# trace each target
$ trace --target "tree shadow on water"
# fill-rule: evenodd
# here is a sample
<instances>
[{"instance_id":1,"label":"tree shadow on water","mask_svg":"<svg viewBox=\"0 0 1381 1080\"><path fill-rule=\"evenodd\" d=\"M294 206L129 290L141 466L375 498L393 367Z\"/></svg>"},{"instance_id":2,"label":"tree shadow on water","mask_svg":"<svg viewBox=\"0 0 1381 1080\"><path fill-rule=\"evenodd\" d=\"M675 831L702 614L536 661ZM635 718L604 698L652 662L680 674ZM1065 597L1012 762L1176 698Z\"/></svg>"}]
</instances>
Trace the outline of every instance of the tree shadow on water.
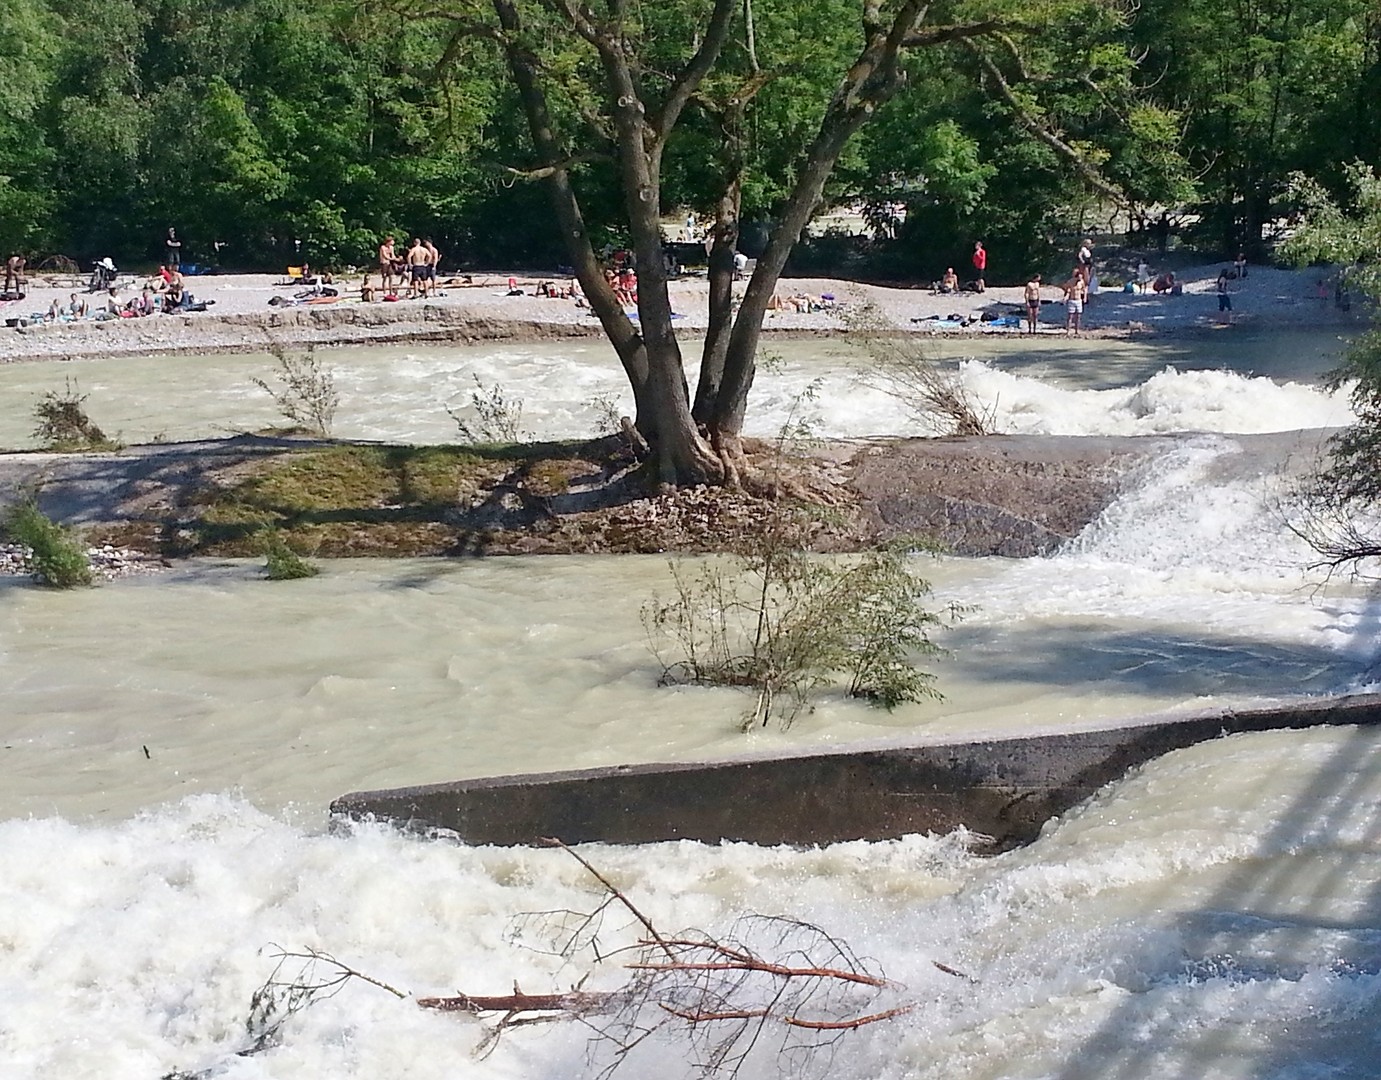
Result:
<instances>
[{"instance_id":1,"label":"tree shadow on water","mask_svg":"<svg viewBox=\"0 0 1381 1080\"><path fill-rule=\"evenodd\" d=\"M957 626L946 633L942 643L949 651L941 674L967 681L1005 680L1041 686L1100 685L1113 692L1146 694L1162 699L1167 696L1275 695L1333 691L1365 673L1366 665L1332 650L1301 644L1284 644L1243 636L1192 633L1151 627L1117 628L1094 622L1053 626L1045 624L1022 629Z\"/></svg>"},{"instance_id":2,"label":"tree shadow on water","mask_svg":"<svg viewBox=\"0 0 1381 1080\"><path fill-rule=\"evenodd\" d=\"M1254 852L1242 857L1203 903L1171 915L1166 926L1181 952L1178 966L1148 974L1146 985L1126 987L1122 1001L1052 1074L1058 1080L1202 1080L1210 1078L1376 1077L1381 1063L1381 738L1374 727L1349 731L1272 826L1259 836ZM1166 881L1157 896L1142 891L1139 907L1144 911L1176 910L1176 884ZM1266 1032L1267 1014L1279 1008L1294 1019ZM1270 777L1263 779L1263 797L1271 795Z\"/></svg>"}]
</instances>

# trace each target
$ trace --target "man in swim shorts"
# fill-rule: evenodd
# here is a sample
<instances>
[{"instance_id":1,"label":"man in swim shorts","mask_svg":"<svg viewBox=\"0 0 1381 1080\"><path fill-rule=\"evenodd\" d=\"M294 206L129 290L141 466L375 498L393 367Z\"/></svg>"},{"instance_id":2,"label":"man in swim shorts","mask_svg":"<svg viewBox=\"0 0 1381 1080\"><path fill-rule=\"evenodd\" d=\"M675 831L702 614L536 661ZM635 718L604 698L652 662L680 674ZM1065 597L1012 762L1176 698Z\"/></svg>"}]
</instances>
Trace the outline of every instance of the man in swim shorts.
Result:
<instances>
[{"instance_id":1,"label":"man in swim shorts","mask_svg":"<svg viewBox=\"0 0 1381 1080\"><path fill-rule=\"evenodd\" d=\"M1025 287L1024 296L1027 312L1027 325L1030 334L1037 334L1041 302L1041 274L1035 274Z\"/></svg>"},{"instance_id":2,"label":"man in swim shorts","mask_svg":"<svg viewBox=\"0 0 1381 1080\"><path fill-rule=\"evenodd\" d=\"M429 236L424 242L429 258L427 270L427 294L434 296L436 292L436 286L440 257L439 249L435 245Z\"/></svg>"},{"instance_id":3,"label":"man in swim shorts","mask_svg":"<svg viewBox=\"0 0 1381 1080\"><path fill-rule=\"evenodd\" d=\"M1066 330L1067 334L1078 336L1085 301L1087 297L1087 284L1081 267L1076 269L1070 279L1065 283L1064 290L1067 317Z\"/></svg>"},{"instance_id":4,"label":"man in swim shorts","mask_svg":"<svg viewBox=\"0 0 1381 1080\"><path fill-rule=\"evenodd\" d=\"M409 273L409 283L408 294L409 298L413 298L426 295L427 270L430 264L430 256L420 238L414 238L411 246L408 250L405 257Z\"/></svg>"},{"instance_id":5,"label":"man in swim shorts","mask_svg":"<svg viewBox=\"0 0 1381 1080\"><path fill-rule=\"evenodd\" d=\"M397 259L394 238L387 235L378 250L378 262L382 277L381 284L381 290L385 293L392 292L394 285L394 270Z\"/></svg>"}]
</instances>

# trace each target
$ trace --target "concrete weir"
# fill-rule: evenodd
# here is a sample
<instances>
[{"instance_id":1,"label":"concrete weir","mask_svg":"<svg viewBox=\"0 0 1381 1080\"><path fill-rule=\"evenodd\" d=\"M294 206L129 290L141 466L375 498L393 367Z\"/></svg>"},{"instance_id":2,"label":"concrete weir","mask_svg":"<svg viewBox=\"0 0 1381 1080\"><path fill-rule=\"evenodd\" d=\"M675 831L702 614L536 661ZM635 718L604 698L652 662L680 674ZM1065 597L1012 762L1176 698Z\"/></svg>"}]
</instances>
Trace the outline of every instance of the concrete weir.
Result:
<instances>
[{"instance_id":1,"label":"concrete weir","mask_svg":"<svg viewBox=\"0 0 1381 1080\"><path fill-rule=\"evenodd\" d=\"M995 853L1033 840L1044 823L1134 767L1170 751L1224 735L1272 729L1381 722L1381 694L1296 701L1271 708L1141 720L1109 728L939 745L885 745L767 757L749 757L690 764L654 764L482 779L343 795L330 806L333 817L385 819L415 830L444 830L471 844L523 845L551 836L566 842L643 843L677 839L745 841L766 844L820 844L853 839L883 839L916 832L945 832L962 825L986 838L981 848Z\"/></svg>"}]
</instances>

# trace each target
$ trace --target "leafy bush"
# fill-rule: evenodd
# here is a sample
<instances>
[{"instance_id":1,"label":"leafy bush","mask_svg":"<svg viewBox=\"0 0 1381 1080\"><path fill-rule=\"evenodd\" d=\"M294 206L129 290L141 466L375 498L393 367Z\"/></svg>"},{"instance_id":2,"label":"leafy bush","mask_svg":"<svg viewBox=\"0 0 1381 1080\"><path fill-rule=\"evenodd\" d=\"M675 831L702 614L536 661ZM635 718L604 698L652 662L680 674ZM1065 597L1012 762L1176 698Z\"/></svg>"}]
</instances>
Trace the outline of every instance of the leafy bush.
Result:
<instances>
[{"instance_id":1,"label":"leafy bush","mask_svg":"<svg viewBox=\"0 0 1381 1080\"><path fill-rule=\"evenodd\" d=\"M80 585L91 585L93 578L89 558L80 544L70 532L44 515L32 498L25 498L10 508L4 522L6 531L14 542L27 546L31 551L30 561L39 579L56 588L70 588Z\"/></svg>"},{"instance_id":2,"label":"leafy bush","mask_svg":"<svg viewBox=\"0 0 1381 1080\"><path fill-rule=\"evenodd\" d=\"M339 404L339 395L335 388L333 373L320 364L312 350L300 355L293 355L276 346L272 351L277 360L277 387L271 386L264 379L252 378L254 384L271 395L281 415L295 427L324 438L329 436L334 417Z\"/></svg>"},{"instance_id":3,"label":"leafy bush","mask_svg":"<svg viewBox=\"0 0 1381 1080\"><path fill-rule=\"evenodd\" d=\"M666 603L655 598L643 607L643 618L652 650L662 665L662 684L688 683L740 687L756 695L743 720L744 731L775 716L786 729L821 689L843 682L849 694L889 709L905 702L939 696L932 675L916 668L916 658L941 652L929 635L944 619L924 606L930 586L908 569L906 551L898 546L875 550L850 560L812 556L800 547L812 515L784 508L770 515L745 552L705 563L691 571L683 560L671 564L676 596Z\"/></svg>"},{"instance_id":4,"label":"leafy bush","mask_svg":"<svg viewBox=\"0 0 1381 1080\"><path fill-rule=\"evenodd\" d=\"M49 390L33 409L37 425L33 434L44 448L56 451L92 450L117 448L118 444L109 439L99 427L91 421L84 408L89 395L82 394L75 380L67 377L63 392Z\"/></svg>"},{"instance_id":5,"label":"leafy bush","mask_svg":"<svg viewBox=\"0 0 1381 1080\"><path fill-rule=\"evenodd\" d=\"M316 576L320 572L319 568L294 551L276 530L267 530L263 548L266 561L266 575L269 580L294 580Z\"/></svg>"}]
</instances>

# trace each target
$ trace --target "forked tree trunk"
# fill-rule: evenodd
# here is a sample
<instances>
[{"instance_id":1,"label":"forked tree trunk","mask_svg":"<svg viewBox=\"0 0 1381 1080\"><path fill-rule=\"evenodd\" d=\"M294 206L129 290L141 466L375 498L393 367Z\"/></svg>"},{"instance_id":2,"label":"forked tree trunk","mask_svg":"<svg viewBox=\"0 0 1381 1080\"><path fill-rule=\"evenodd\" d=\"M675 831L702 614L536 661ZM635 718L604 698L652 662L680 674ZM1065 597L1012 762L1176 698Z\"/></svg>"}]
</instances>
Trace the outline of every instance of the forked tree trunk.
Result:
<instances>
[{"instance_id":1,"label":"forked tree trunk","mask_svg":"<svg viewBox=\"0 0 1381 1080\"><path fill-rule=\"evenodd\" d=\"M865 124L877 108L893 96L903 83L899 55L928 8L925 0L905 0L889 24L872 26L861 52L846 75L828 107L788 201L747 286L730 333L722 378L708 425L712 441L721 458L732 464L741 459L741 434L748 396L753 382L763 322L787 259L821 200L824 186L848 140Z\"/></svg>"},{"instance_id":2,"label":"forked tree trunk","mask_svg":"<svg viewBox=\"0 0 1381 1080\"><path fill-rule=\"evenodd\" d=\"M717 61L739 0L716 0L695 52L672 81L664 103L650 117L621 23L626 14L621 0L610 2L608 21L599 21L583 6L549 4L545 7L569 20L570 28L597 51L605 73L607 106L638 273L638 328L634 328L606 285L588 237L541 84L541 67L536 57L521 45L518 0L491 0L504 32L505 55L523 100L526 117L576 272L632 383L638 408L637 427L653 449L661 482L681 484L720 482L724 469L694 425L679 344L675 336L663 251L660 216L660 164L665 142L681 111Z\"/></svg>"}]
</instances>

